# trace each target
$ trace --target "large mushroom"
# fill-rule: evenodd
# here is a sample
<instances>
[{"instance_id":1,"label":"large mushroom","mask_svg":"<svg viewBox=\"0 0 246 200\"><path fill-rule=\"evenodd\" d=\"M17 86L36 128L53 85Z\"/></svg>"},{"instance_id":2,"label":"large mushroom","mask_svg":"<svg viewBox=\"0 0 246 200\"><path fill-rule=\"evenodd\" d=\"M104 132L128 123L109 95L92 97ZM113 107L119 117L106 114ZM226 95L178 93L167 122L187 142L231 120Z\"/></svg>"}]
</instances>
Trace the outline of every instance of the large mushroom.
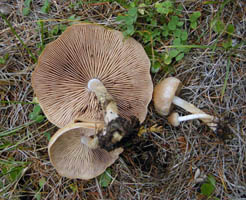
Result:
<instances>
[{"instance_id":1,"label":"large mushroom","mask_svg":"<svg viewBox=\"0 0 246 200\"><path fill-rule=\"evenodd\" d=\"M94 143L90 138L97 132L97 129L101 129L103 127L103 123L71 123L57 131L52 137L49 143L48 147L48 151L50 159L52 164L60 175L70 178L89 179L93 178L99 175L105 171L105 169L115 162L116 159L118 159L119 155L124 150L121 148L117 148L109 152L103 149L99 148L98 143Z\"/></svg>"},{"instance_id":2,"label":"large mushroom","mask_svg":"<svg viewBox=\"0 0 246 200\"><path fill-rule=\"evenodd\" d=\"M137 134L139 127L139 120L126 120L118 115L118 109L115 101L99 79L91 79L88 84L88 89L94 93L99 101L104 112L104 122L95 123L78 123L76 119L71 123L60 129L51 139L48 146L49 155L51 162L60 175L70 178L91 179L103 173L106 168L115 162L119 155L124 150L120 146L124 140L124 139L129 138ZM131 115L131 119L135 117Z\"/></svg>"},{"instance_id":3,"label":"large mushroom","mask_svg":"<svg viewBox=\"0 0 246 200\"><path fill-rule=\"evenodd\" d=\"M172 104L173 104L180 107L189 112L193 114L191 115L181 117L176 113L172 113L169 117L168 119L171 124L175 126L178 126L181 121L184 121L194 119L200 119L206 124L214 131L216 131L217 127L217 123L215 123L219 120L214 116L209 115L207 114L203 111L192 104L178 97L179 91L180 93L181 85L182 85L180 80L174 77L169 77L159 82L155 87L153 95L153 99L155 108L160 115L166 116L170 114Z\"/></svg>"},{"instance_id":4,"label":"large mushroom","mask_svg":"<svg viewBox=\"0 0 246 200\"><path fill-rule=\"evenodd\" d=\"M89 89L88 84L92 80L96 80L100 81L112 96L118 107L119 115L129 120L131 116L136 116L143 123L147 113L147 107L152 97L153 87L150 74L150 61L141 44L132 38L125 38L121 32L104 28L103 26L90 24L77 24L70 27L56 40L47 45L43 52L39 57L38 64L32 76L32 84L41 107L48 119L53 123L59 127L63 127L75 119L86 122L95 122L102 121L104 116L95 93Z\"/></svg>"}]
</instances>

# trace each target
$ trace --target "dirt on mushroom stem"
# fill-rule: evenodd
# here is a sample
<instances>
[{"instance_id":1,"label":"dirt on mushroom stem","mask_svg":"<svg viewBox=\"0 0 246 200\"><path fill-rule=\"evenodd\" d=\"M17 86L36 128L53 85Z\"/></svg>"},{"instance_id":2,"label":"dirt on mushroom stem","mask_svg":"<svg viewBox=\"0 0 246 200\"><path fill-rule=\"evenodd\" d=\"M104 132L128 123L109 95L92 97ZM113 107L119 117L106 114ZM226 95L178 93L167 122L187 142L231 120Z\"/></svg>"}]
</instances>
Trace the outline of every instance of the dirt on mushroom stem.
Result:
<instances>
[{"instance_id":1,"label":"dirt on mushroom stem","mask_svg":"<svg viewBox=\"0 0 246 200\"><path fill-rule=\"evenodd\" d=\"M124 144L129 140L136 136L139 131L140 127L140 122L138 118L132 115L129 120L122 117L118 115L118 110L117 105L113 98L109 93L101 81L97 79L91 79L88 83L88 89L95 93L98 99L104 113L104 119L105 125L104 129L100 130L97 134L94 139L98 140L98 144L100 148L110 151L120 147L124 147Z\"/></svg>"},{"instance_id":2,"label":"dirt on mushroom stem","mask_svg":"<svg viewBox=\"0 0 246 200\"><path fill-rule=\"evenodd\" d=\"M111 150L121 147L125 148L124 147L126 143L135 137L137 137L140 127L140 123L138 119L134 116L133 117L132 115L131 120L124 119L126 118L119 117L109 122L105 128L106 134L104 134L102 129L98 134L98 140L100 148L102 148L108 151L113 151Z\"/></svg>"}]
</instances>

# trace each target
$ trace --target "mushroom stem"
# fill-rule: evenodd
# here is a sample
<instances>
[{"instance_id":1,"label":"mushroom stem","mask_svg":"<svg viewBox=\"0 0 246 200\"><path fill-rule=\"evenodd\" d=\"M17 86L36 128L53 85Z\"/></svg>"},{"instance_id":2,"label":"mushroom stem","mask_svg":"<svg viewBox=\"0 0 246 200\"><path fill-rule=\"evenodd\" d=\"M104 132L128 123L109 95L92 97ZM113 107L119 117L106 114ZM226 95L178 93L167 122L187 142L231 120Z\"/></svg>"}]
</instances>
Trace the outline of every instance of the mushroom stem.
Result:
<instances>
[{"instance_id":1,"label":"mushroom stem","mask_svg":"<svg viewBox=\"0 0 246 200\"><path fill-rule=\"evenodd\" d=\"M81 143L85 145L91 149L95 149L98 148L98 137L93 137L93 138L86 136L82 136L81 139Z\"/></svg>"},{"instance_id":2,"label":"mushroom stem","mask_svg":"<svg viewBox=\"0 0 246 200\"><path fill-rule=\"evenodd\" d=\"M201 120L205 123L214 131L216 131L217 124L212 121L217 121L217 118L213 116L207 114L203 111L193 105L194 104L189 103L186 101L176 96L174 96L172 103L176 105L193 114L205 114L211 117L207 118L201 118Z\"/></svg>"},{"instance_id":3,"label":"mushroom stem","mask_svg":"<svg viewBox=\"0 0 246 200\"><path fill-rule=\"evenodd\" d=\"M191 114L189 115L183 116L179 116L178 119L180 122L185 121L196 119L212 119L212 116L211 116L207 114Z\"/></svg>"},{"instance_id":4,"label":"mushroom stem","mask_svg":"<svg viewBox=\"0 0 246 200\"><path fill-rule=\"evenodd\" d=\"M168 118L169 123L170 123L174 126L179 126L180 124L180 122L185 121L196 119L211 119L212 121L213 116L206 114L192 114L184 116L179 116L179 114L175 112L171 114Z\"/></svg>"},{"instance_id":5,"label":"mushroom stem","mask_svg":"<svg viewBox=\"0 0 246 200\"><path fill-rule=\"evenodd\" d=\"M118 110L117 105L111 94L108 92L106 88L100 80L96 79L90 79L88 83L88 89L96 94L97 97L99 101L102 106L105 113L104 114L104 120L106 124L107 124L118 117Z\"/></svg>"},{"instance_id":6,"label":"mushroom stem","mask_svg":"<svg viewBox=\"0 0 246 200\"><path fill-rule=\"evenodd\" d=\"M130 120L124 118L118 115L118 110L117 105L113 98L109 93L101 81L97 79L91 79L88 83L88 89L95 93L102 106L104 110L104 119L105 125L103 129L94 136L94 138L89 138L81 139L81 142L86 145L90 148L100 148L111 151L121 146L124 138L126 140L135 135L137 135L140 125L139 119L132 115Z\"/></svg>"}]
</instances>

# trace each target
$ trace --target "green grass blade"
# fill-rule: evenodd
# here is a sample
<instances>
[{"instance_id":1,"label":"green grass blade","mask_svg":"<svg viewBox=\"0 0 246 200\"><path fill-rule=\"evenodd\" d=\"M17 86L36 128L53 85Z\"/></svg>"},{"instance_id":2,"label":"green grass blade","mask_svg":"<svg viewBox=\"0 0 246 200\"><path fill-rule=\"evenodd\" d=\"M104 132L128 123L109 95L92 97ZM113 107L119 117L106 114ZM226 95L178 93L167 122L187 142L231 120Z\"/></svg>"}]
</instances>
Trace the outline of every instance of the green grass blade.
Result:
<instances>
[{"instance_id":1,"label":"green grass blade","mask_svg":"<svg viewBox=\"0 0 246 200\"><path fill-rule=\"evenodd\" d=\"M37 121L32 121L30 122L29 122L25 124L10 130L5 130L7 131L0 132L0 138L3 137L11 135L24 128L36 122Z\"/></svg>"},{"instance_id":2,"label":"green grass blade","mask_svg":"<svg viewBox=\"0 0 246 200\"><path fill-rule=\"evenodd\" d=\"M30 56L35 63L37 62L37 58L33 55L31 51L20 37L15 30L11 24L4 15L0 13L1 16L5 22L6 22L10 29L13 34L15 35L22 45L27 51Z\"/></svg>"},{"instance_id":3,"label":"green grass blade","mask_svg":"<svg viewBox=\"0 0 246 200\"><path fill-rule=\"evenodd\" d=\"M222 90L221 91L221 100L220 98L221 102L223 99L227 84L229 76L230 68L230 58L229 56L228 61L226 67L226 72L225 79Z\"/></svg>"},{"instance_id":4,"label":"green grass blade","mask_svg":"<svg viewBox=\"0 0 246 200\"><path fill-rule=\"evenodd\" d=\"M15 101L10 101L2 100L1 99L0 104L7 104L5 103L14 104L39 104L36 102L29 102Z\"/></svg>"}]
</instances>

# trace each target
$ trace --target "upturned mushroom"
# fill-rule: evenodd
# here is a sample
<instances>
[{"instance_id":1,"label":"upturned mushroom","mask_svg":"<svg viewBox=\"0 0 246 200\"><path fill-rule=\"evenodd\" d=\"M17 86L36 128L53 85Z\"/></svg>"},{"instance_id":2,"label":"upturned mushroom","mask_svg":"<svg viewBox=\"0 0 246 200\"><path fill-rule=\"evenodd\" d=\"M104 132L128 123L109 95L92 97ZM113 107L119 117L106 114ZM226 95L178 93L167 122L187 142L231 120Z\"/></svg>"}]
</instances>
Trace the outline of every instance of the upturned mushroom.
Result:
<instances>
[{"instance_id":1,"label":"upturned mushroom","mask_svg":"<svg viewBox=\"0 0 246 200\"><path fill-rule=\"evenodd\" d=\"M91 81L97 80L105 87L116 103L118 108L118 114L124 118L130 119L130 116L135 116L143 123L147 113L147 108L152 96L153 86L150 74L150 61L141 44L132 38L125 39L122 33L118 31L105 28L103 26L91 24L76 24L66 29L60 37L46 46L39 58L37 67L32 75L32 85L44 113L50 121L59 127L63 127L75 119L86 122L99 122L104 120L103 112L95 93L90 88Z\"/></svg>"},{"instance_id":2,"label":"upturned mushroom","mask_svg":"<svg viewBox=\"0 0 246 200\"><path fill-rule=\"evenodd\" d=\"M182 99L177 96L179 94L181 87L181 82L178 78L170 77L163 80L159 83L156 86L154 90L153 97L154 104L155 108L159 114L165 116L169 115L171 109L171 105L173 104L180 107L189 112L193 114L193 118L198 118L200 119L206 124L214 131L216 131L217 124L216 122L218 119L214 116L209 115L192 104ZM199 118L200 113L201 114L206 114L201 117ZM175 117L177 120L177 116L175 113Z\"/></svg>"},{"instance_id":3,"label":"upturned mushroom","mask_svg":"<svg viewBox=\"0 0 246 200\"><path fill-rule=\"evenodd\" d=\"M118 158L120 153L124 150L121 148L117 148L109 152L103 149L99 148L98 143L93 143L90 137L94 136L98 129L103 129L103 123L71 123L57 131L52 137L49 143L48 147L48 151L50 159L52 164L60 175L70 178L76 178L88 180L93 178L99 175L104 172L106 168L113 164Z\"/></svg>"},{"instance_id":4,"label":"upturned mushroom","mask_svg":"<svg viewBox=\"0 0 246 200\"><path fill-rule=\"evenodd\" d=\"M52 164L60 175L70 178L91 179L103 173L106 168L115 162L115 161L124 150L119 146L124 139L131 137L134 133L137 134L139 126L139 123L131 123L134 121L129 121L123 118L118 115L118 109L115 101L101 82L97 79L91 79L88 84L88 89L94 92L101 105L104 112L104 122L94 123L85 123L73 122L60 129L50 140L48 148L49 156ZM136 122L139 122L138 118Z\"/></svg>"}]
</instances>

